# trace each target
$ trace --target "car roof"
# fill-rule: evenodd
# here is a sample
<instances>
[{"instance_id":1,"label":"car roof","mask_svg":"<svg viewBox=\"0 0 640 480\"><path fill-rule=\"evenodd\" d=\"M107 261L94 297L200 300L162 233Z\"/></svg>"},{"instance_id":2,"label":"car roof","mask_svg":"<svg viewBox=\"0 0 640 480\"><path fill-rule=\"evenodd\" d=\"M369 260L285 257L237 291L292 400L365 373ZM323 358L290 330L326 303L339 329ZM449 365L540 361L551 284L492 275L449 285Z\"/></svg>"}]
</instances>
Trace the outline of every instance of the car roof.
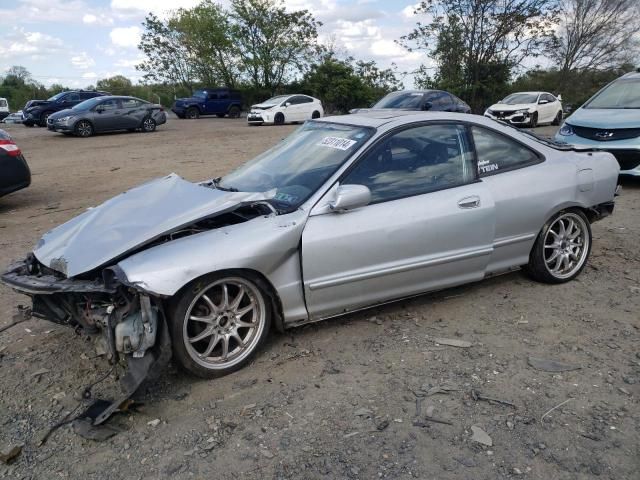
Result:
<instances>
[{"instance_id":1,"label":"car roof","mask_svg":"<svg viewBox=\"0 0 640 480\"><path fill-rule=\"evenodd\" d=\"M473 122L488 125L495 125L494 121L483 116L461 113L457 113L434 111L411 111L391 109L378 109L346 115L332 116L324 117L315 121L377 128L390 123L407 124L415 122L435 120L464 121L472 120Z\"/></svg>"},{"instance_id":2,"label":"car roof","mask_svg":"<svg viewBox=\"0 0 640 480\"><path fill-rule=\"evenodd\" d=\"M623 78L626 79L640 79L640 68L639 71L631 72L628 73L619 78L621 79Z\"/></svg>"}]
</instances>

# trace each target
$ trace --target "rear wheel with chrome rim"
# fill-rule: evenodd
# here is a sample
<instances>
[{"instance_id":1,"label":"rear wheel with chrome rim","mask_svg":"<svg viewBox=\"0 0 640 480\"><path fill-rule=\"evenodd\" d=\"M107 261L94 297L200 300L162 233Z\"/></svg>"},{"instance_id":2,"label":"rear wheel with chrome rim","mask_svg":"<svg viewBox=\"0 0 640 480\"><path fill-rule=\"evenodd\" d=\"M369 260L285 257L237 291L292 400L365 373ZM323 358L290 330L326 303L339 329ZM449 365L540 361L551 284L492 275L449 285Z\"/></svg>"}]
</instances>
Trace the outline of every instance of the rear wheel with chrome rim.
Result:
<instances>
[{"instance_id":1,"label":"rear wheel with chrome rim","mask_svg":"<svg viewBox=\"0 0 640 480\"><path fill-rule=\"evenodd\" d=\"M592 234L589 221L583 211L570 209L559 213L546 223L539 235L530 254L530 260L525 269L534 279L547 283L562 283L573 279L583 270L589 256L592 242Z\"/></svg>"},{"instance_id":2,"label":"rear wheel with chrome rim","mask_svg":"<svg viewBox=\"0 0 640 480\"><path fill-rule=\"evenodd\" d=\"M268 335L271 318L271 304L259 279L242 273L233 273L228 275L211 274L197 280L185 288L178 296L171 313L171 324L173 348L174 354L181 366L194 375L205 378L213 378L225 375L239 369L251 360Z\"/></svg>"}]
</instances>

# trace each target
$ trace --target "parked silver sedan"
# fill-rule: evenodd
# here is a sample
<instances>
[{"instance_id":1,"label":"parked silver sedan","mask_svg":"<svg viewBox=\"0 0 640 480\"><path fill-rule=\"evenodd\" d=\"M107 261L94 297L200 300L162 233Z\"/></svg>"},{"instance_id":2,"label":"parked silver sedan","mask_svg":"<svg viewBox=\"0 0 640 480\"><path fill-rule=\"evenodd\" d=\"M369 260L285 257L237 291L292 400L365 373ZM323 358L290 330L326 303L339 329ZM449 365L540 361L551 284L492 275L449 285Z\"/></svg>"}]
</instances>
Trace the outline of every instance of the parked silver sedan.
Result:
<instances>
[{"instance_id":1,"label":"parked silver sedan","mask_svg":"<svg viewBox=\"0 0 640 480\"><path fill-rule=\"evenodd\" d=\"M310 120L274 147L222 178L194 184L172 174L132 189L46 233L28 258L12 266L2 277L7 284L33 298L33 315L96 333L114 359L126 359L138 379L172 355L188 371L203 378L224 375L245 365L262 345L270 328L284 329L430 291L467 283L520 267L539 282L560 283L574 279L586 264L592 244L591 223L613 212L619 167L612 154L560 147L480 116L438 112L396 112L388 111Z\"/></svg>"},{"instance_id":2,"label":"parked silver sedan","mask_svg":"<svg viewBox=\"0 0 640 480\"><path fill-rule=\"evenodd\" d=\"M52 131L83 137L89 137L96 133L122 130L131 131L154 132L157 126L166 123L166 114L163 107L134 97L124 96L99 96L84 101L70 108L49 115L47 119L47 128Z\"/></svg>"}]
</instances>

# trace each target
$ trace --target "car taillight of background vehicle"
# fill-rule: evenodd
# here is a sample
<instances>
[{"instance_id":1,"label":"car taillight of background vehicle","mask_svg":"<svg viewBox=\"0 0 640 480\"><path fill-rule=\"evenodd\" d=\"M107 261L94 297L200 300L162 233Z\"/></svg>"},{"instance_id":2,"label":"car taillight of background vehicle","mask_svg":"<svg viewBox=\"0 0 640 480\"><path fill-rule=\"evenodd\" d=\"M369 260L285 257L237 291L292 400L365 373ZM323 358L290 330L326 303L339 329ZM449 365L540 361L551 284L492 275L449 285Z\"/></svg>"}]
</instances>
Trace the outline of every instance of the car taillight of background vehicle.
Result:
<instances>
[{"instance_id":1,"label":"car taillight of background vehicle","mask_svg":"<svg viewBox=\"0 0 640 480\"><path fill-rule=\"evenodd\" d=\"M8 154L10 156L17 156L21 154L21 152L19 148L13 141L0 139L0 149L1 149L5 150Z\"/></svg>"}]
</instances>

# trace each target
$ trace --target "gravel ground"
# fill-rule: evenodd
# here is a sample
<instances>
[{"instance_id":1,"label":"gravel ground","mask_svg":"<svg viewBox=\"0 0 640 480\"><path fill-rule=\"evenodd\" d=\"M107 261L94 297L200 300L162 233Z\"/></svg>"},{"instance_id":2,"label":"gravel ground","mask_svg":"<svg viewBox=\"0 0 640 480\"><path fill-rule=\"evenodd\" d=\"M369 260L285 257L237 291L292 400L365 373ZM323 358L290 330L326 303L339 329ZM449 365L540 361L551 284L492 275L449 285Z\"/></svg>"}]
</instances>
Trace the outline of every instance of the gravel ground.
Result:
<instances>
[{"instance_id":1,"label":"gravel ground","mask_svg":"<svg viewBox=\"0 0 640 480\"><path fill-rule=\"evenodd\" d=\"M66 424L53 433L43 446L37 444L43 433L77 407L77 391L109 369L83 337L53 323L31 320L0 334L0 448L23 444L22 452L11 465L0 464L0 477L12 479L154 479L158 478L275 479L442 479L479 478L584 479L597 478L637 480L640 469L640 349L640 252L640 182L626 180L614 215L594 225L594 245L589 265L577 280L557 287L534 283L520 272L273 335L252 364L235 374L213 381L194 380L173 367L139 393L144 404L135 412L117 415L108 423L122 431L103 443L82 439ZM155 134L111 134L81 140L12 124L6 127L20 145L34 173L31 188L0 199L0 265L23 256L46 230L136 184L174 171L188 179L199 180L219 175L272 145L296 127L247 127L242 120L204 119L196 121L171 120ZM28 300L0 285L0 326L10 323L16 305ZM530 356L561 361L580 369L554 373L534 369L527 363ZM471 346L465 349L436 342L437 338L469 341ZM115 379L99 385L96 392L108 395ZM542 127L538 132L551 135L553 128ZM486 401L487 397L511 403Z\"/></svg>"}]
</instances>

